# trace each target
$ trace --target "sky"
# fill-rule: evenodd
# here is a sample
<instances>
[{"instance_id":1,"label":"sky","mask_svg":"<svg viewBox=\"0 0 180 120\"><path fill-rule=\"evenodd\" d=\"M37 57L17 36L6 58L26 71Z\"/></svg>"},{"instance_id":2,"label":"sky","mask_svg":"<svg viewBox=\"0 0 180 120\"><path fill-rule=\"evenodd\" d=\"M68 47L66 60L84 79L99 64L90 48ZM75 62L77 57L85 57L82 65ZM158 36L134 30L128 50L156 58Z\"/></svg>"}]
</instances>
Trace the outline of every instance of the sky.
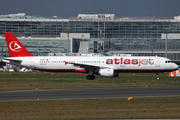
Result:
<instances>
[{"instance_id":1,"label":"sky","mask_svg":"<svg viewBox=\"0 0 180 120\"><path fill-rule=\"evenodd\" d=\"M179 16L180 14L180 0L0 0L0 15L14 14L19 13L26 13L26 15L30 15L31 16L36 15L45 17L49 17L56 16L64 18L77 17L78 14L115 14L116 17L170 17Z\"/></svg>"}]
</instances>

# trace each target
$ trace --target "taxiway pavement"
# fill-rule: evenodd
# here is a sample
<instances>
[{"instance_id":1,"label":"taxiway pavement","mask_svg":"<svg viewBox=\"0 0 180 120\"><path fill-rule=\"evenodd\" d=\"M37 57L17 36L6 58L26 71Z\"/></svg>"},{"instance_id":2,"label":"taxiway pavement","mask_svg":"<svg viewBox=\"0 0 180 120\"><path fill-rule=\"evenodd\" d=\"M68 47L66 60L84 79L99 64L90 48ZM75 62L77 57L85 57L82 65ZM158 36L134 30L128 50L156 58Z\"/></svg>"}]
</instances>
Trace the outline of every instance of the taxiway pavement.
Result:
<instances>
[{"instance_id":1,"label":"taxiway pavement","mask_svg":"<svg viewBox=\"0 0 180 120\"><path fill-rule=\"evenodd\" d=\"M46 100L70 100L89 99L106 99L123 98L134 97L134 98L153 97L171 97L180 96L180 87L128 87L124 88L91 88L71 89L56 89L36 90L25 90L5 91L0 91L0 102L11 101L27 101Z\"/></svg>"}]
</instances>

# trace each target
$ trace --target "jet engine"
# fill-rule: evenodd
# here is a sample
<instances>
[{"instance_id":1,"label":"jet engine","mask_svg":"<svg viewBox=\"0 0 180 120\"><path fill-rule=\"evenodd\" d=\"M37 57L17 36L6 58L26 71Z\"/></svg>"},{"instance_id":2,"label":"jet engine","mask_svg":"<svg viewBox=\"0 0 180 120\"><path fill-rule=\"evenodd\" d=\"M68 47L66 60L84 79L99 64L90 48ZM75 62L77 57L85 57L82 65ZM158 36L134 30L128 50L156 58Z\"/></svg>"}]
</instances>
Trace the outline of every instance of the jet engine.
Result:
<instances>
[{"instance_id":1,"label":"jet engine","mask_svg":"<svg viewBox=\"0 0 180 120\"><path fill-rule=\"evenodd\" d=\"M114 72L114 69L100 69L99 72L100 76L105 77L118 77L119 75L119 73Z\"/></svg>"}]
</instances>

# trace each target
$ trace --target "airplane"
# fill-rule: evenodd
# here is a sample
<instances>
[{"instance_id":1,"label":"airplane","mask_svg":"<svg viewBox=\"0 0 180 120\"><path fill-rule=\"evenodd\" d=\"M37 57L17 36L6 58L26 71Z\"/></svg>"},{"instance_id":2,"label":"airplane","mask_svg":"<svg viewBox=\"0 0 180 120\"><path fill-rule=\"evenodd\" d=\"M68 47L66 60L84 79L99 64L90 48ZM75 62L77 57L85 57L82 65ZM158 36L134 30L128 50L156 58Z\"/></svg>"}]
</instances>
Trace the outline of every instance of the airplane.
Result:
<instances>
[{"instance_id":1,"label":"airplane","mask_svg":"<svg viewBox=\"0 0 180 120\"><path fill-rule=\"evenodd\" d=\"M94 75L99 75L103 77L118 77L120 72L121 73L156 73L157 77L155 79L160 80L158 73L165 72L170 72L178 69L178 65L170 61L170 59L162 57L152 56L126 56L128 57L122 56L95 56L91 57L75 56L35 56L28 52L27 50L14 35L13 33L9 32L4 32L10 56L11 57L4 58L2 61L15 65L33 69L35 70L49 72L73 72L88 73L87 77L85 78L88 80L92 80L96 79Z\"/></svg>"}]
</instances>

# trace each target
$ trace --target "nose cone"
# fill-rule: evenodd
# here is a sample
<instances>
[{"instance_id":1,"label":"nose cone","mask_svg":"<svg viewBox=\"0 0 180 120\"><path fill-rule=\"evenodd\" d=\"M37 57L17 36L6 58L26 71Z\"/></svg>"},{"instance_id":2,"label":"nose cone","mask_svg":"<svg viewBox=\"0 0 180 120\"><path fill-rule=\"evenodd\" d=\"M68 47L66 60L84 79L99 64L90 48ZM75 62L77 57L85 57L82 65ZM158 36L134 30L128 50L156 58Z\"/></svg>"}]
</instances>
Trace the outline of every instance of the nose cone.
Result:
<instances>
[{"instance_id":1,"label":"nose cone","mask_svg":"<svg viewBox=\"0 0 180 120\"><path fill-rule=\"evenodd\" d=\"M178 65L174 63L172 67L174 70L178 70L179 68L179 66Z\"/></svg>"}]
</instances>

